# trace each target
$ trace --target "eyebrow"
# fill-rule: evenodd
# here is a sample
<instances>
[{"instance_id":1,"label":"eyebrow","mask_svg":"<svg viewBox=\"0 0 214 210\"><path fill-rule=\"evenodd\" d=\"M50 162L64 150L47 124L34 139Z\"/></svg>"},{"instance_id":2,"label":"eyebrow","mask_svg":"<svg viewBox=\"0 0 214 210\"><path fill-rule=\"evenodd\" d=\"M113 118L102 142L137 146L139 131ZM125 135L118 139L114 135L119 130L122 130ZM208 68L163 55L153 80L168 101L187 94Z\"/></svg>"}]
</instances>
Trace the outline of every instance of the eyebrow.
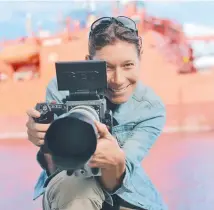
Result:
<instances>
[{"instance_id":1,"label":"eyebrow","mask_svg":"<svg viewBox=\"0 0 214 210\"><path fill-rule=\"evenodd\" d=\"M135 63L134 60L126 60L122 62L122 66L123 65L127 63L131 63L129 62ZM106 61L106 64L110 67L114 67L115 65L110 63Z\"/></svg>"},{"instance_id":2,"label":"eyebrow","mask_svg":"<svg viewBox=\"0 0 214 210\"><path fill-rule=\"evenodd\" d=\"M134 63L134 61L132 60L127 60L123 62L123 64L126 63L130 63L130 62Z\"/></svg>"},{"instance_id":3,"label":"eyebrow","mask_svg":"<svg viewBox=\"0 0 214 210\"><path fill-rule=\"evenodd\" d=\"M134 61L134 60L126 60L121 63L135 62ZM110 65L114 65L110 63L106 61L107 64Z\"/></svg>"}]
</instances>

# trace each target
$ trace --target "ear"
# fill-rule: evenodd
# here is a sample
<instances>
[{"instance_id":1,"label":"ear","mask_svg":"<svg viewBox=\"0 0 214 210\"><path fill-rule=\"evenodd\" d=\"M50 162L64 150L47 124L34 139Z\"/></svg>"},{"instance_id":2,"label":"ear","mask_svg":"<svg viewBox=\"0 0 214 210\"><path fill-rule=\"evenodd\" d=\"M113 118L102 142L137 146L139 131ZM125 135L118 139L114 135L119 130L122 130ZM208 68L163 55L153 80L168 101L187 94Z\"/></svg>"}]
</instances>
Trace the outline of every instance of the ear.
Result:
<instances>
[{"instance_id":1,"label":"ear","mask_svg":"<svg viewBox=\"0 0 214 210\"><path fill-rule=\"evenodd\" d=\"M90 55L86 55L85 58L85 60L92 60L92 59Z\"/></svg>"}]
</instances>

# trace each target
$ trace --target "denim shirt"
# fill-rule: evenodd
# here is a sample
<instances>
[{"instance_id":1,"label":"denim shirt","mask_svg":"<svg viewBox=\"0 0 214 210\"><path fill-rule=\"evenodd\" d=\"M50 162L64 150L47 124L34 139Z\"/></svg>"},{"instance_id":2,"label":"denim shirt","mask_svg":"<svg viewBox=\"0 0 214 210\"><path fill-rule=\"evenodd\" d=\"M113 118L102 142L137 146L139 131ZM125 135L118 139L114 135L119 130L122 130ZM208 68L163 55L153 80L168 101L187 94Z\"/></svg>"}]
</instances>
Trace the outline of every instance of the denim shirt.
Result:
<instances>
[{"instance_id":1,"label":"denim shirt","mask_svg":"<svg viewBox=\"0 0 214 210\"><path fill-rule=\"evenodd\" d=\"M115 191L110 193L106 192L106 201L112 205L111 195L115 194L117 195L129 203L148 210L166 210L167 208L163 202L161 197L142 167L142 161L149 151L152 146L158 138L161 133L164 126L166 117L165 108L160 98L154 93L152 89L139 82L138 83L132 96L127 102L120 105L113 113L113 116L119 124L113 127L112 134L117 140L121 148L125 151L126 157L126 170L124 178L120 186ZM58 103L62 103L62 99L68 95L68 91L58 91L56 77L48 84L46 95L46 101L50 102L54 101ZM47 184L48 176L45 170L43 170L36 184L34 194L34 200L44 193Z\"/></svg>"}]
</instances>

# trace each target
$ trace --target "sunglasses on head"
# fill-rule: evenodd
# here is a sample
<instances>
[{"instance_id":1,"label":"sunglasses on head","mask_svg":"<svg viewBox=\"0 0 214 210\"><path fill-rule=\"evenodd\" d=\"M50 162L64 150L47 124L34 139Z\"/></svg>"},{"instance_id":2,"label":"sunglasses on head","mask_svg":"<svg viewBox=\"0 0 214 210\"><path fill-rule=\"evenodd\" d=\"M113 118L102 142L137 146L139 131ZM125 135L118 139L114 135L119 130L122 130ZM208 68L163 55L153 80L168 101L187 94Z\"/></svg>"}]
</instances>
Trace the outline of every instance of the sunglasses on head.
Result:
<instances>
[{"instance_id":1,"label":"sunglasses on head","mask_svg":"<svg viewBox=\"0 0 214 210\"><path fill-rule=\"evenodd\" d=\"M129 30L135 32L138 36L138 31L136 25L136 23L131 19L125 16L120 16L116 17L103 17L98 19L94 22L93 22L91 26L90 35L95 34L101 31L106 29L107 28L114 22L123 27L129 29Z\"/></svg>"}]
</instances>

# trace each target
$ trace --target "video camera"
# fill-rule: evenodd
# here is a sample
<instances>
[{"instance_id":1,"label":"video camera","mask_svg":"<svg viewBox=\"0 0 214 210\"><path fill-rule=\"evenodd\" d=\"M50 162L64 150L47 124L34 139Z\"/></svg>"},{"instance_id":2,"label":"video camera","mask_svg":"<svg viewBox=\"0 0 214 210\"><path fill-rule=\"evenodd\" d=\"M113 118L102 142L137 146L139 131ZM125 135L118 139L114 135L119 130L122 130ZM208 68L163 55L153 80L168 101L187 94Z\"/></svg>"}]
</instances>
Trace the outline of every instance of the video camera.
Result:
<instances>
[{"instance_id":1,"label":"video camera","mask_svg":"<svg viewBox=\"0 0 214 210\"><path fill-rule=\"evenodd\" d=\"M63 99L63 103L59 104L53 103L38 103L35 108L41 113L40 117L35 119L36 123L47 124L51 123L49 128L46 133L45 138L45 142L41 149L44 153L50 153L57 168L62 170L66 170L70 176L73 173L80 174L87 176L100 176L100 169L92 169L88 167L87 163L96 150L98 134L94 121L95 120L105 124L109 127L110 133L113 125L112 112L107 107L107 103L104 95L107 85L106 62L102 61L93 61L70 62L57 62L55 65L57 82L59 91L69 91L69 94Z\"/></svg>"}]
</instances>

